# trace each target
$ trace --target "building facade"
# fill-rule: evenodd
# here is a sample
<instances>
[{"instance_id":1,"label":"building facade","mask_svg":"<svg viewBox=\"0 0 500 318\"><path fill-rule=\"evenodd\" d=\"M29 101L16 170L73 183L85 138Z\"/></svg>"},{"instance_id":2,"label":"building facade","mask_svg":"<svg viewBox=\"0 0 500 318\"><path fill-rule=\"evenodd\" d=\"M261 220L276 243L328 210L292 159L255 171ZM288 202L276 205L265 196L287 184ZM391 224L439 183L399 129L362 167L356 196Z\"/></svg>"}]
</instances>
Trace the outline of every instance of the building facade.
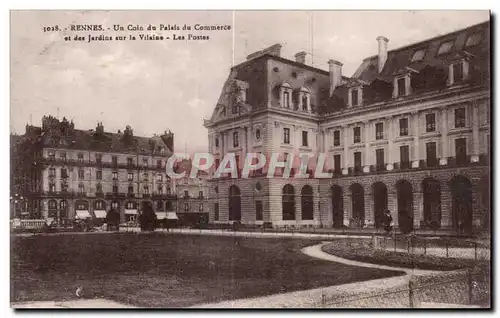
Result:
<instances>
[{"instance_id":1,"label":"building facade","mask_svg":"<svg viewBox=\"0 0 500 318\"><path fill-rule=\"evenodd\" d=\"M281 57L279 44L247 56L247 61L233 67L210 120L205 121L209 139L209 152L216 156L216 166L226 153L234 153L241 165L247 152L262 153L268 158L273 153L281 153L284 160L300 153L328 154L324 169L334 175L330 178L286 179L278 174L272 178L265 177L266 169L248 179L212 178L209 183L214 206L210 218L210 222L223 223L238 221L249 224L269 223L273 226L300 227L304 226L339 227L380 227L383 210L390 209L396 226L404 222L418 228L477 230L488 229L490 222L490 63L489 21L471 27L394 50L388 50L388 38L377 37L378 55L364 59L351 78L342 75L342 62L328 60L329 72L305 64L306 52L297 53L294 61Z\"/></svg>"},{"instance_id":2,"label":"building facade","mask_svg":"<svg viewBox=\"0 0 500 318\"><path fill-rule=\"evenodd\" d=\"M176 186L178 202L177 209L177 213L180 223L185 225L206 224L209 222L209 216L212 205L210 199L208 181L208 174L204 171L200 171L195 178L190 178L189 173L191 165L189 161L189 168L185 169L186 173L184 177L176 180Z\"/></svg>"},{"instance_id":3,"label":"building facade","mask_svg":"<svg viewBox=\"0 0 500 318\"><path fill-rule=\"evenodd\" d=\"M149 138L134 136L130 125L122 132L115 133L105 132L103 126L100 122L94 130L79 130L74 128L74 124L65 119L61 120L50 116L43 116L42 127L27 126L25 134L17 146L17 155L22 158L19 170L22 176L20 183L17 187L27 199L29 218L51 218L61 223L77 218L105 218L107 211L113 208L120 212L122 222L135 221L142 206L147 202L151 204L158 215L166 214L167 211L175 211L175 185L166 174L165 164L173 152L173 133L169 132Z\"/></svg>"}]
</instances>

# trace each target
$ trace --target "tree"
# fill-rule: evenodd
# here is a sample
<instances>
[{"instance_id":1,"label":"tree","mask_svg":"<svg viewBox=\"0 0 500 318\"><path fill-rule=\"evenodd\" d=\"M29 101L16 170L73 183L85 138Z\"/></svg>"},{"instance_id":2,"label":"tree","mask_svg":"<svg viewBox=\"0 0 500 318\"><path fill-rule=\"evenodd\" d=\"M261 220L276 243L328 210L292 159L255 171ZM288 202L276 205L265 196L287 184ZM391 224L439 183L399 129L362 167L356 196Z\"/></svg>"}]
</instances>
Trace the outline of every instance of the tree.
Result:
<instances>
[{"instance_id":1,"label":"tree","mask_svg":"<svg viewBox=\"0 0 500 318\"><path fill-rule=\"evenodd\" d=\"M110 209L106 215L106 222L108 226L108 230L112 227L117 227L119 224L120 220L120 216L119 212L115 209L114 208L110 208Z\"/></svg>"},{"instance_id":2,"label":"tree","mask_svg":"<svg viewBox=\"0 0 500 318\"><path fill-rule=\"evenodd\" d=\"M150 202L145 202L143 207L143 211L139 217L140 227L141 227L141 231L154 231L156 226L156 215Z\"/></svg>"}]
</instances>

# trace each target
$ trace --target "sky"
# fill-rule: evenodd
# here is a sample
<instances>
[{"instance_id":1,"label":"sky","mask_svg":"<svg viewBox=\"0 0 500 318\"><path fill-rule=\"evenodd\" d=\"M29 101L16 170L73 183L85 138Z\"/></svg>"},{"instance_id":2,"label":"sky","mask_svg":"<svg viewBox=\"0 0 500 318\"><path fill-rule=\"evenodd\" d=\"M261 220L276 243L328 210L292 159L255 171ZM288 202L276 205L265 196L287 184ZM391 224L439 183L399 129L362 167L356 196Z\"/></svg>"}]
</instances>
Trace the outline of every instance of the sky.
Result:
<instances>
[{"instance_id":1,"label":"sky","mask_svg":"<svg viewBox=\"0 0 500 318\"><path fill-rule=\"evenodd\" d=\"M489 19L489 11L235 11L11 11L10 65L11 93L10 132L24 134L26 122L39 126L43 115L52 115L72 119L78 129L95 129L97 122L102 122L106 131L115 132L130 124L135 135L150 136L170 130L175 134L176 151L206 151L208 143L207 131L203 126L203 119L210 118L231 66L245 61L247 55L277 43L282 44L281 56L294 60L294 54L300 51L308 52L306 63L328 71L328 59L334 59L343 63L342 75L351 76L364 58L377 54L377 36L382 35L389 39L389 50L466 27ZM63 37L76 34L68 31L44 32L43 27L58 25L63 28L72 24L100 24L112 28L114 24L131 25L187 24L192 25L197 23L207 25L232 25L231 31L186 31L164 32L164 35L181 34L201 34L211 36L208 41L141 41L65 42ZM135 32L113 33L106 31L91 34L120 35L139 34ZM84 37L89 32L80 32Z\"/></svg>"}]
</instances>

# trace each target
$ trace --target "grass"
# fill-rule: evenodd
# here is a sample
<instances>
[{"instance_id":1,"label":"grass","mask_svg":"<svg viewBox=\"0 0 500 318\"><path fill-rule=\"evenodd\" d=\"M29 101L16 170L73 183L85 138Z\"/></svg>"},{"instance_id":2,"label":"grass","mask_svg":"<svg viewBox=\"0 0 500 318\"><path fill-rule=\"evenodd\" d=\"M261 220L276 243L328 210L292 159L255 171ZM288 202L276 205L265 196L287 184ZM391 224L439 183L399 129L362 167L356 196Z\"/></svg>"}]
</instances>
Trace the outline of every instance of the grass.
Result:
<instances>
[{"instance_id":1,"label":"grass","mask_svg":"<svg viewBox=\"0 0 500 318\"><path fill-rule=\"evenodd\" d=\"M352 260L376 264L407 268L412 268L428 270L451 270L468 268L472 268L476 266L489 266L489 261L477 261L470 259L446 258L429 255L413 255L402 252L397 252L379 249L375 249L369 246L370 242L365 240L357 240L343 241L339 240L322 247L323 251L330 254Z\"/></svg>"},{"instance_id":2,"label":"grass","mask_svg":"<svg viewBox=\"0 0 500 318\"><path fill-rule=\"evenodd\" d=\"M12 237L11 248L11 301L58 300L76 299L75 292L77 286L84 286L85 298L102 297L142 307L184 307L198 304L302 290L404 274L400 272L349 266L312 258L299 252L303 247L319 243L318 241L287 238L258 238L211 236L115 233L113 234Z\"/></svg>"}]
</instances>

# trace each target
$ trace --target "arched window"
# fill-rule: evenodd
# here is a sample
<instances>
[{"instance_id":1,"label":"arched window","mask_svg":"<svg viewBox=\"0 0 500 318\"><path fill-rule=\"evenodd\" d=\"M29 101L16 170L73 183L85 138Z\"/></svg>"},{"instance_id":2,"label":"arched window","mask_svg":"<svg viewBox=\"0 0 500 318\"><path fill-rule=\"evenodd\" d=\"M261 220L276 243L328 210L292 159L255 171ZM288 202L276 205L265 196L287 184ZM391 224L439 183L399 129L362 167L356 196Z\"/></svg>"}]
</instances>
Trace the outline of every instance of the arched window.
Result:
<instances>
[{"instance_id":1,"label":"arched window","mask_svg":"<svg viewBox=\"0 0 500 318\"><path fill-rule=\"evenodd\" d=\"M128 201L126 204L126 209L130 210L134 210L137 209L137 205L136 202L132 201Z\"/></svg>"},{"instance_id":2,"label":"arched window","mask_svg":"<svg viewBox=\"0 0 500 318\"><path fill-rule=\"evenodd\" d=\"M313 191L312 187L310 185L306 185L302 188L301 193L301 200L302 216L302 220L312 220L314 219L314 215Z\"/></svg>"},{"instance_id":3,"label":"arched window","mask_svg":"<svg viewBox=\"0 0 500 318\"><path fill-rule=\"evenodd\" d=\"M164 206L163 201L160 200L156 202L156 210L159 211L163 211Z\"/></svg>"},{"instance_id":4,"label":"arched window","mask_svg":"<svg viewBox=\"0 0 500 318\"><path fill-rule=\"evenodd\" d=\"M232 221L237 221L241 220L241 193L238 187L234 185L232 185L229 189L229 220Z\"/></svg>"},{"instance_id":5,"label":"arched window","mask_svg":"<svg viewBox=\"0 0 500 318\"><path fill-rule=\"evenodd\" d=\"M57 201L55 200L49 200L48 203L48 208L51 209L57 209Z\"/></svg>"},{"instance_id":6,"label":"arched window","mask_svg":"<svg viewBox=\"0 0 500 318\"><path fill-rule=\"evenodd\" d=\"M104 201L102 200L98 200L94 202L94 209L97 210L104 210L106 209L106 205Z\"/></svg>"},{"instance_id":7,"label":"arched window","mask_svg":"<svg viewBox=\"0 0 500 318\"><path fill-rule=\"evenodd\" d=\"M332 214L333 226L335 228L339 228L343 226L344 224L343 197L343 191L341 187L337 185L333 185L331 188L332 211L333 216Z\"/></svg>"},{"instance_id":8,"label":"arched window","mask_svg":"<svg viewBox=\"0 0 500 318\"><path fill-rule=\"evenodd\" d=\"M282 191L282 219L285 220L295 220L295 193L294 188L292 185L288 184L286 185L285 185Z\"/></svg>"}]
</instances>

